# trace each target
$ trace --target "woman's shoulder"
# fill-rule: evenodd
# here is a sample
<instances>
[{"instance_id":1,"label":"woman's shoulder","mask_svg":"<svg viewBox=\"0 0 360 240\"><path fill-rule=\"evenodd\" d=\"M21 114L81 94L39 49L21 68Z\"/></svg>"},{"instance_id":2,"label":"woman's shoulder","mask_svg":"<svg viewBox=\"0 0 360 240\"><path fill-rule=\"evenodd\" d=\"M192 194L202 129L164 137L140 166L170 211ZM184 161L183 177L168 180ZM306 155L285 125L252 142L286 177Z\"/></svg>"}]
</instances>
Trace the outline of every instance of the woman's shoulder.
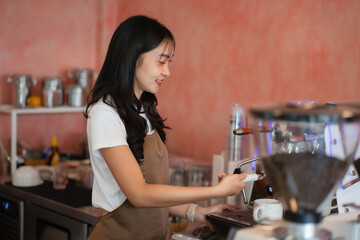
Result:
<instances>
[{"instance_id":1,"label":"woman's shoulder","mask_svg":"<svg viewBox=\"0 0 360 240\"><path fill-rule=\"evenodd\" d=\"M94 122L101 121L99 122L110 121L114 121L118 122L120 119L120 117L115 108L114 108L101 100L100 100L92 106L89 112L89 120L91 120Z\"/></svg>"},{"instance_id":2,"label":"woman's shoulder","mask_svg":"<svg viewBox=\"0 0 360 240\"><path fill-rule=\"evenodd\" d=\"M115 108L111 106L107 103L105 103L101 98L99 101L92 106L90 110L90 114L96 112L112 112L116 113L116 112Z\"/></svg>"}]
</instances>

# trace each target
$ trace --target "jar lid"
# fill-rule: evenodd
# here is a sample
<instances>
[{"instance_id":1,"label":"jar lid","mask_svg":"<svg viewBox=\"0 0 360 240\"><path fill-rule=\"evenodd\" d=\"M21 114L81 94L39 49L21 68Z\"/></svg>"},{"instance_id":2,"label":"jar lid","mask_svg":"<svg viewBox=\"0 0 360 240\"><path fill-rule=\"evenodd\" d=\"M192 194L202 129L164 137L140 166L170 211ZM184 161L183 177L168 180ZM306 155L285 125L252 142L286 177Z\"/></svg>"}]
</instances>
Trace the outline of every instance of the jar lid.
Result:
<instances>
[{"instance_id":1,"label":"jar lid","mask_svg":"<svg viewBox=\"0 0 360 240\"><path fill-rule=\"evenodd\" d=\"M75 69L69 70L68 75L69 77L74 78L87 78L89 76L93 76L95 72L93 71L95 70L89 69L84 69L79 68Z\"/></svg>"},{"instance_id":2,"label":"jar lid","mask_svg":"<svg viewBox=\"0 0 360 240\"><path fill-rule=\"evenodd\" d=\"M34 79L35 81L35 79L32 75L28 74L13 74L8 77L8 82L13 82L17 83L22 82L30 81Z\"/></svg>"},{"instance_id":3,"label":"jar lid","mask_svg":"<svg viewBox=\"0 0 360 240\"><path fill-rule=\"evenodd\" d=\"M45 77L43 78L42 79L42 84L43 88L58 88L63 86L65 81L65 79L61 77Z\"/></svg>"}]
</instances>

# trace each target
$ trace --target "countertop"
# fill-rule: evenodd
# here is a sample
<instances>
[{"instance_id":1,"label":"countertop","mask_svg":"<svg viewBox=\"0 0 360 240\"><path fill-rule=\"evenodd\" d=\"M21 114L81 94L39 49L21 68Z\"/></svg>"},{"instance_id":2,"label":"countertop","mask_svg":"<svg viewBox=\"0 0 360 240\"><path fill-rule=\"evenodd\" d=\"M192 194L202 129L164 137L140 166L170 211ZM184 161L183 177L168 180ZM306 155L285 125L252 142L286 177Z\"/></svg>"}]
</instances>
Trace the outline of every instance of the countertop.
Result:
<instances>
[{"instance_id":1,"label":"countertop","mask_svg":"<svg viewBox=\"0 0 360 240\"><path fill-rule=\"evenodd\" d=\"M102 215L102 210L92 206L74 207L37 195L24 190L21 188L14 187L5 183L12 180L10 176L0 176L0 191L3 195L15 198L21 200L28 201L32 203L61 214L83 222L88 224L93 225L98 217Z\"/></svg>"}]
</instances>

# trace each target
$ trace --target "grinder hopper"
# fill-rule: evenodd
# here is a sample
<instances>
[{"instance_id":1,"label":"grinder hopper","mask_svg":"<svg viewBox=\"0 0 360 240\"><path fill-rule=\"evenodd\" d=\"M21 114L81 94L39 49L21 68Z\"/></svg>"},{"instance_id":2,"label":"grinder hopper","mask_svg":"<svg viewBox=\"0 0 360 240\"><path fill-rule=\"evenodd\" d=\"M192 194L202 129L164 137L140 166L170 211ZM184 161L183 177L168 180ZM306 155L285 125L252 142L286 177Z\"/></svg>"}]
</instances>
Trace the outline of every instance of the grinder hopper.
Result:
<instances>
[{"instance_id":1,"label":"grinder hopper","mask_svg":"<svg viewBox=\"0 0 360 240\"><path fill-rule=\"evenodd\" d=\"M307 102L292 102L286 104L271 106L254 107L250 109L251 122L255 140L266 175L277 197L284 205L284 220L294 227L288 229L286 234L291 235L296 239L316 239L320 232L317 227L303 227L307 225L318 226L321 220L321 205L332 196L352 161L359 142L360 130L360 110L345 106L339 106L332 104L319 105ZM331 137L335 130L341 136L339 141L334 141ZM271 135L255 129L272 129Z\"/></svg>"}]
</instances>

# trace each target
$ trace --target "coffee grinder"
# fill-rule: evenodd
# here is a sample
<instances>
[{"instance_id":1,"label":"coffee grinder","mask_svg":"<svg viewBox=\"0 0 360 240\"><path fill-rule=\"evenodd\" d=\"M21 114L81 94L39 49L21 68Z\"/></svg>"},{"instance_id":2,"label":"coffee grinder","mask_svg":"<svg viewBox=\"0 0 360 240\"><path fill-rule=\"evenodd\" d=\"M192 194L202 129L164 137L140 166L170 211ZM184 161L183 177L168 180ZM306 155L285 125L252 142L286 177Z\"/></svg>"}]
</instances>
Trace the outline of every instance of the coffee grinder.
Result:
<instances>
[{"instance_id":1,"label":"coffee grinder","mask_svg":"<svg viewBox=\"0 0 360 240\"><path fill-rule=\"evenodd\" d=\"M331 104L316 104L312 102L290 102L285 104L254 107L250 109L251 125L258 153L268 179L273 188L277 198L283 203L284 211L283 221L275 221L270 225L256 225L255 227L238 230L232 228L227 239L257 239L292 239L315 240L332 239L331 230L322 228L321 223L323 218L322 213L324 206L334 194L349 167L353 163L355 152L358 148L360 132L360 110L350 106ZM331 138L332 133L341 136L335 141ZM272 129L270 134L266 134L260 129Z\"/></svg>"}]
</instances>

